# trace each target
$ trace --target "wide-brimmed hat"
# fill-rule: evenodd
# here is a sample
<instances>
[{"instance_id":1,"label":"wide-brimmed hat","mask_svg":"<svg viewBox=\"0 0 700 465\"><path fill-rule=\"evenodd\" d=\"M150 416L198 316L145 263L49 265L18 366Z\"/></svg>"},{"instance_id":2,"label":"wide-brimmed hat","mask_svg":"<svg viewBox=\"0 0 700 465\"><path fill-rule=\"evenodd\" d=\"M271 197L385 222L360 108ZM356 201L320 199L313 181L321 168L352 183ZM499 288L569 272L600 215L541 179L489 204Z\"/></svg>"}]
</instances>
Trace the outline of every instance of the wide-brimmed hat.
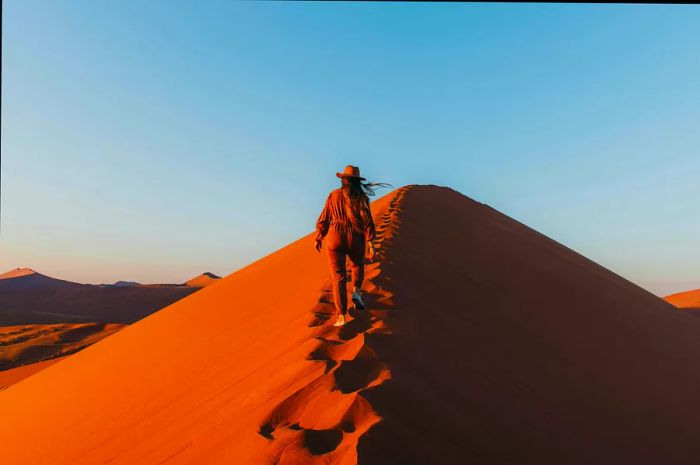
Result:
<instances>
[{"instance_id":1,"label":"wide-brimmed hat","mask_svg":"<svg viewBox=\"0 0 700 465\"><path fill-rule=\"evenodd\" d=\"M359 180L365 180L366 178L360 176L360 172L359 167L351 165L347 165L344 170L344 172L336 172L336 176L340 178L359 178Z\"/></svg>"}]
</instances>

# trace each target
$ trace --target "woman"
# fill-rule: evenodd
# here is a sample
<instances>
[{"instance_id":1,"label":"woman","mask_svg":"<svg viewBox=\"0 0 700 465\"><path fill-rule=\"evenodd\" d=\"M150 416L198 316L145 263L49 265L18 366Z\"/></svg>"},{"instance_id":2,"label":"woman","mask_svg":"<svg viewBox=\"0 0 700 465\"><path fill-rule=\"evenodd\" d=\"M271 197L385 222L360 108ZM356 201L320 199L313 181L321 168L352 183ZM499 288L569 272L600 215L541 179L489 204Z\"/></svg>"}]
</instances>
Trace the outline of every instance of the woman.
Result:
<instances>
[{"instance_id":1,"label":"woman","mask_svg":"<svg viewBox=\"0 0 700 465\"><path fill-rule=\"evenodd\" d=\"M364 310L364 303L359 293L364 277L364 260L366 243L369 243L369 259L374 261L375 253L374 249L375 229L369 203L369 196L375 195L374 188L389 185L382 183L362 183L366 179L360 176L360 170L357 166L347 165L342 173L335 173L341 180L341 187L332 191L328 196L323 209L316 223L316 236L315 249L320 252L323 241L326 237L326 252L331 273L333 294L338 317L333 326L341 326L345 324L345 316L347 312L346 267L346 256L350 259L353 287L352 301L356 309Z\"/></svg>"}]
</instances>

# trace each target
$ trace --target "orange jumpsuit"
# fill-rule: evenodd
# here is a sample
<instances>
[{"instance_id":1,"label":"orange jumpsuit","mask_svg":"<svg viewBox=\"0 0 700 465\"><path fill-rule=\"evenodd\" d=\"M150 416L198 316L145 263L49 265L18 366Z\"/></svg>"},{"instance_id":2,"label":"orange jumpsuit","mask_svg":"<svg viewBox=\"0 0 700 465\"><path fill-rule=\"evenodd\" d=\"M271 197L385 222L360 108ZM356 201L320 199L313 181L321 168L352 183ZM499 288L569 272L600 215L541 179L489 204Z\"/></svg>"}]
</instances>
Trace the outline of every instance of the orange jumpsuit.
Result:
<instances>
[{"instance_id":1,"label":"orange jumpsuit","mask_svg":"<svg viewBox=\"0 0 700 465\"><path fill-rule=\"evenodd\" d=\"M347 288L346 257L350 259L353 286L360 288L364 278L364 261L366 241L375 238L375 227L372 217L368 200L364 203L369 219L367 224L353 226L349 218L344 195L340 187L329 194L323 209L316 223L316 240L326 240L326 253L330 269L334 299L336 308L339 313L344 315L347 311Z\"/></svg>"}]
</instances>

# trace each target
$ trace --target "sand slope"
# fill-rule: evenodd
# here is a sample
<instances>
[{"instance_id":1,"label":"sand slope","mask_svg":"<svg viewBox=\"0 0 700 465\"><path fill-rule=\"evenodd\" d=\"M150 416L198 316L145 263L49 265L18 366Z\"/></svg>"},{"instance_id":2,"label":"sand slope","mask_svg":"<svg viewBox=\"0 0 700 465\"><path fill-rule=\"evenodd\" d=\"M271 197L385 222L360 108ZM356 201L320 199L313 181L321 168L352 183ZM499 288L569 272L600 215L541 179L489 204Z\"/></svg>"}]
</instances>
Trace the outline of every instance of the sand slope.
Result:
<instances>
[{"instance_id":1,"label":"sand slope","mask_svg":"<svg viewBox=\"0 0 700 465\"><path fill-rule=\"evenodd\" d=\"M176 463L253 464L511 464L686 464L697 463L700 408L695 400L700 384L696 360L700 347L700 321L594 263L517 222L448 188L408 185L372 203L379 232L380 263L368 266L366 289L368 309L340 330L329 326L328 272L324 257L313 251L313 235L307 236L192 295L0 392L0 434L5 461L18 464Z\"/></svg>"},{"instance_id":2,"label":"sand slope","mask_svg":"<svg viewBox=\"0 0 700 465\"><path fill-rule=\"evenodd\" d=\"M16 268L10 271L0 274L0 280L17 278L37 274L33 269L29 268Z\"/></svg>"},{"instance_id":3,"label":"sand slope","mask_svg":"<svg viewBox=\"0 0 700 465\"><path fill-rule=\"evenodd\" d=\"M52 359L36 362L2 371L0 371L0 390L4 389L54 364L63 359L65 357L58 357Z\"/></svg>"}]
</instances>

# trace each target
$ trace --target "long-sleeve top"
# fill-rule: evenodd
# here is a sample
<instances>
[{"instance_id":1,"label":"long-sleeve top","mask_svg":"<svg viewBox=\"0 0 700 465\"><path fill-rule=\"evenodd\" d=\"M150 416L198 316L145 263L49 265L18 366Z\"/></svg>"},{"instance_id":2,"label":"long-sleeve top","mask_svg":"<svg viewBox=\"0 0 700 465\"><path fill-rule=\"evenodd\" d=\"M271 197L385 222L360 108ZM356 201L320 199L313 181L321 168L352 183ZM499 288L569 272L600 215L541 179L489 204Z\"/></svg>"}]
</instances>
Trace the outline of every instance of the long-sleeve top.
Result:
<instances>
[{"instance_id":1,"label":"long-sleeve top","mask_svg":"<svg viewBox=\"0 0 700 465\"><path fill-rule=\"evenodd\" d=\"M349 210L349 205L346 205L345 197L341 187L330 192L327 198L323 209L316 223L316 240L322 240L328 232L329 227L333 226L340 232L346 232L354 229L358 232L363 234L366 240L373 240L376 234L375 227L370 208L369 201L365 196L365 202L363 203L368 221L364 224L358 224L359 219L356 215L353 222L351 218Z\"/></svg>"}]
</instances>

